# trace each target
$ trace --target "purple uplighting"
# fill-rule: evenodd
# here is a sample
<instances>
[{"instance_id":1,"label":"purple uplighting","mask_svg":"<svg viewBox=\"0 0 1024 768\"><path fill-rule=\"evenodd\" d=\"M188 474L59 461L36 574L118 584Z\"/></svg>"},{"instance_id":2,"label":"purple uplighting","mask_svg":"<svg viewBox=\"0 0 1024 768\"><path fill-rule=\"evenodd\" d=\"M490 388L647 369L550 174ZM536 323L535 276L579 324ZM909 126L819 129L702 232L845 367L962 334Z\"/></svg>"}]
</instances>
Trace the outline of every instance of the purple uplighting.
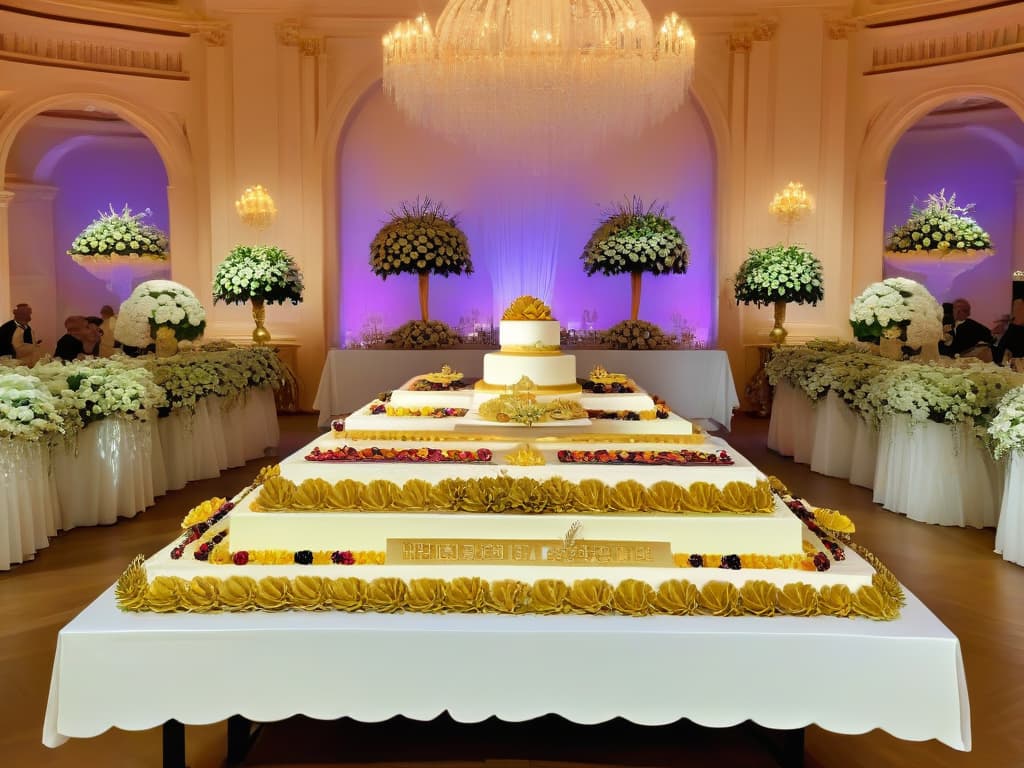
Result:
<instances>
[{"instance_id":1,"label":"purple uplighting","mask_svg":"<svg viewBox=\"0 0 1024 768\"><path fill-rule=\"evenodd\" d=\"M487 323L498 320L502 306L521 292L533 292L550 301L555 315L566 328L580 328L596 314L595 328L606 328L628 317L630 298L629 277L585 276L579 256L606 208L633 195L665 205L691 247L690 267L686 275L644 276L640 317L675 333L683 323L701 338L714 340L717 296L714 245L714 148L700 109L692 102L638 139L612 142L587 162L562 175L534 174L520 170L515 155L484 160L406 122L376 87L357 107L342 137L338 166L340 274L338 324L332 344L357 343L371 317L387 329L418 317L417 280L410 274L382 281L368 269L369 243L391 210L404 201L426 196L446 204L468 235L475 268L473 276L431 277L430 316L458 327L460 320Z\"/></svg>"}]
</instances>

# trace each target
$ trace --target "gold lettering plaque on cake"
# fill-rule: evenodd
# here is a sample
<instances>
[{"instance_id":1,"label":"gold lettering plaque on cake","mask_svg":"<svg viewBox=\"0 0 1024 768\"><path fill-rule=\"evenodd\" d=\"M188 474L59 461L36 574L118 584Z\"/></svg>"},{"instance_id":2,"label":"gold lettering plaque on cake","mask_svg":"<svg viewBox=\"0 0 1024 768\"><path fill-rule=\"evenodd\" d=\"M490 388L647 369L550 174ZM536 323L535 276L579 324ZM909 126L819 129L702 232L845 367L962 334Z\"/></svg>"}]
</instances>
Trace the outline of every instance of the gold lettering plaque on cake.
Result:
<instances>
[{"instance_id":1,"label":"gold lettering plaque on cake","mask_svg":"<svg viewBox=\"0 0 1024 768\"><path fill-rule=\"evenodd\" d=\"M637 567L675 567L669 542L610 541L578 540L568 545L563 541L551 540L466 539L387 539L386 564L397 565L477 564L486 565Z\"/></svg>"}]
</instances>

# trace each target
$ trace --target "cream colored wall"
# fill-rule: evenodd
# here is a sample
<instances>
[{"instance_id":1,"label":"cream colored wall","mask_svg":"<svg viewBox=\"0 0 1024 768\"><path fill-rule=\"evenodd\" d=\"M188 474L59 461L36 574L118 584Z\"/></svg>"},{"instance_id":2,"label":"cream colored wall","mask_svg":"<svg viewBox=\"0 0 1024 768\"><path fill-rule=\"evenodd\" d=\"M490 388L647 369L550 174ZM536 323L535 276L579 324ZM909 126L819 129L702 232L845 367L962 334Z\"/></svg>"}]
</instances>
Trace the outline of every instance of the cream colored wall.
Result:
<instances>
[{"instance_id":1,"label":"cream colored wall","mask_svg":"<svg viewBox=\"0 0 1024 768\"><path fill-rule=\"evenodd\" d=\"M244 187L258 182L270 188L282 213L261 239L292 251L306 273L307 291L303 305L270 308L268 323L277 338L299 342L303 405L310 406L326 349L329 287L337 280L336 162L339 135L356 100L380 75L379 37L394 20L419 12L420 3L393 0L353 3L214 0L184 10L102 9L93 15L154 30L142 32L0 12L0 30L19 29L38 44L32 56L0 56L0 167L21 125L43 109L98 103L131 121L154 143L167 165L172 236L176 244L172 276L206 293L214 268L235 243L253 239L234 216L233 201ZM791 306L788 326L793 339L848 334L846 314L851 297L880 274L884 171L889 150L905 127L953 94L982 93L1000 99L1024 116L1024 53L1014 53L964 62L870 74L881 51L924 38L937 40L1008 24L1017 11L1012 6L911 24L870 28L850 16L854 3L795 2L775 9L752 1L678 3L691 17L698 41L696 95L715 137L717 170L716 242L719 271L719 345L729 351L738 383L746 381L771 321L769 309L736 308L728 280L750 249L784 239L787 232L766 213L771 195L791 179L803 182L817 197L818 212L793 228L792 238L808 245L825 263L826 299L816 308ZM137 69L111 73L94 61L87 67L48 58L47 42L71 39L159 54L181 68L163 73ZM245 337L251 326L246 308L218 306L211 311L209 334ZM914 16L914 3L860 3L868 21ZM0 189L0 277L10 272L6 227L11 189ZM668 0L647 3L655 16L678 5ZM0 279L0 306L8 305L7 280ZM444 2L437 0L424 9L435 15ZM68 4L67 14L81 13L82 3ZM46 0L47 7L62 7L60 0Z\"/></svg>"}]
</instances>

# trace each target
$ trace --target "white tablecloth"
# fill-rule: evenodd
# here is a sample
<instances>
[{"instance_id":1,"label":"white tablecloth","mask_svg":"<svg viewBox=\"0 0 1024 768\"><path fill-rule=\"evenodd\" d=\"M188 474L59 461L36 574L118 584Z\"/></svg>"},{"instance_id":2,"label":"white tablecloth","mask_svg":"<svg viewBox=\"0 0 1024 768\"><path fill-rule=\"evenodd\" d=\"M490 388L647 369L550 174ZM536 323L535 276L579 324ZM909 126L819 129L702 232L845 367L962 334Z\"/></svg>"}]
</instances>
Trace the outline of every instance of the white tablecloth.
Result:
<instances>
[{"instance_id":1,"label":"white tablecloth","mask_svg":"<svg viewBox=\"0 0 1024 768\"><path fill-rule=\"evenodd\" d=\"M1009 457L1006 470L996 538L995 552L1002 554L1004 559L1024 566L1024 453L1014 452Z\"/></svg>"},{"instance_id":2,"label":"white tablecloth","mask_svg":"<svg viewBox=\"0 0 1024 768\"><path fill-rule=\"evenodd\" d=\"M971 749L969 707L959 640L911 594L899 620L888 622L826 618L547 616L288 613L173 615L122 613L116 608L111 588L59 633L43 733L43 744L56 747L70 737L93 737L113 726L131 731L152 728L172 718L187 724L208 724L238 713L254 721L277 721L299 713L322 720L347 716L372 723L400 715L423 721L447 712L459 722L478 722L492 715L513 723L554 713L577 723L594 724L619 716L644 725L668 724L684 717L704 726L725 727L750 719L769 728L792 729L814 724L837 733L860 734L878 727L899 738L917 741L935 738L960 751ZM833 670L842 681L829 695L816 695L807 682L814 670ZM200 694L194 676L182 659L202 660Z\"/></svg>"},{"instance_id":3,"label":"white tablecloth","mask_svg":"<svg viewBox=\"0 0 1024 768\"><path fill-rule=\"evenodd\" d=\"M767 442L768 448L786 456L792 456L798 463L810 463L813 453L817 406L799 390L784 382L776 387L773 402Z\"/></svg>"},{"instance_id":4,"label":"white tablecloth","mask_svg":"<svg viewBox=\"0 0 1024 768\"><path fill-rule=\"evenodd\" d=\"M663 398L678 413L686 418L711 420L729 428L733 410L740 405L726 352L719 350L636 351L573 349L566 352L577 357L577 376L585 376L598 363L610 371L627 373L644 389ZM347 350L331 349L326 359L314 405L320 413L319 426L328 426L333 416L354 411L374 398L378 393L398 387L416 375L438 370L446 362L469 378L479 378L482 374L483 356L487 350Z\"/></svg>"},{"instance_id":5,"label":"white tablecloth","mask_svg":"<svg viewBox=\"0 0 1024 768\"><path fill-rule=\"evenodd\" d=\"M73 446L59 446L53 450L28 443L0 440L0 571L31 558L60 529L114 523L119 517L131 517L154 503L154 498L196 479L217 477L222 470L262 456L279 443L279 428L272 389L252 390L232 403L215 396L199 401L194 414L180 410L163 419L140 421L111 418L96 422L80 431Z\"/></svg>"},{"instance_id":6,"label":"white tablecloth","mask_svg":"<svg viewBox=\"0 0 1024 768\"><path fill-rule=\"evenodd\" d=\"M36 443L2 440L0 444L0 570L8 570L11 566L33 558L36 551L48 546L48 537L56 535L59 521L56 486L49 459L49 449Z\"/></svg>"},{"instance_id":7,"label":"white tablecloth","mask_svg":"<svg viewBox=\"0 0 1024 768\"><path fill-rule=\"evenodd\" d=\"M983 445L966 429L930 422L912 425L907 415L884 418L880 430L873 499L888 509L907 515L912 520L942 525L993 527L997 524L1003 484L1003 469L991 457Z\"/></svg>"}]
</instances>

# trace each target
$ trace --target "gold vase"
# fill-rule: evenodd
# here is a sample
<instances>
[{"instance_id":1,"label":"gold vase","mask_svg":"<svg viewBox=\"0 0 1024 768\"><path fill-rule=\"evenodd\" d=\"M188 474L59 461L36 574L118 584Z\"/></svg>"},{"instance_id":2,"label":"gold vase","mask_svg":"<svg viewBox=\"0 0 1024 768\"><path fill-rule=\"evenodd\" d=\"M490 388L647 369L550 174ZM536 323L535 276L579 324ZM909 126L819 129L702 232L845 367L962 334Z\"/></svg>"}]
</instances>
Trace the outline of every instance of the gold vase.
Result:
<instances>
[{"instance_id":1,"label":"gold vase","mask_svg":"<svg viewBox=\"0 0 1024 768\"><path fill-rule=\"evenodd\" d=\"M162 326L157 329L155 341L155 349L157 357L163 358L173 356L178 353L178 343L173 329L166 326Z\"/></svg>"},{"instance_id":2,"label":"gold vase","mask_svg":"<svg viewBox=\"0 0 1024 768\"><path fill-rule=\"evenodd\" d=\"M635 321L639 319L639 310L641 297L642 281L642 272L637 271L630 273L631 281L631 320Z\"/></svg>"},{"instance_id":3,"label":"gold vase","mask_svg":"<svg viewBox=\"0 0 1024 768\"><path fill-rule=\"evenodd\" d=\"M785 321L787 303L782 301L778 301L774 303L774 328L768 333L772 343L776 345L783 344L788 334L783 325Z\"/></svg>"},{"instance_id":4,"label":"gold vase","mask_svg":"<svg viewBox=\"0 0 1024 768\"><path fill-rule=\"evenodd\" d=\"M266 345L271 339L271 333L264 327L265 315L265 307L263 299L251 299L253 318L256 326L253 332L252 337L255 344L260 345Z\"/></svg>"}]
</instances>

